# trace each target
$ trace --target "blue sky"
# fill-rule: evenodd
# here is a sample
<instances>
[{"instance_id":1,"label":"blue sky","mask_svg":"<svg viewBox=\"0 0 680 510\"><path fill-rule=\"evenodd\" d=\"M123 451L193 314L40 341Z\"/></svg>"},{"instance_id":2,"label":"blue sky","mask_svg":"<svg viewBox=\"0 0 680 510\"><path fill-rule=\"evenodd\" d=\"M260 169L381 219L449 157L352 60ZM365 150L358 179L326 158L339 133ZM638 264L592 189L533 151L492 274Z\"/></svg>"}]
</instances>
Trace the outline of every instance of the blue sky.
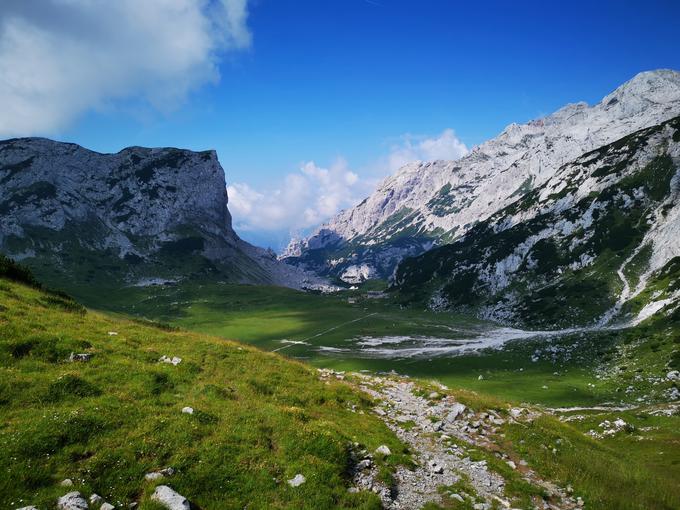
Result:
<instances>
[{"instance_id":1,"label":"blue sky","mask_svg":"<svg viewBox=\"0 0 680 510\"><path fill-rule=\"evenodd\" d=\"M172 33L161 28L143 31L158 39L147 57L161 63L152 66L141 58L129 75L103 69L114 77L97 81L72 100L74 113L59 111L50 125L42 126L37 113L26 113L17 134L37 134L75 142L97 151L114 152L128 145L167 146L217 150L229 183L242 186L233 190L235 224L245 238L278 247L292 230L306 229L334 208L344 207L372 189L378 178L394 170L386 161L395 150L421 156L419 145L425 140L438 140L448 128L468 148L498 134L509 122L523 122L549 113L569 102L584 100L592 104L638 72L658 68L680 68L680 2L668 0L599 2L484 2L360 0L293 1L197 0L195 16L218 19L211 9L224 4L224 20L209 31L198 20L192 28L209 42L197 45L205 56L171 73L161 67L174 67L172 51L165 55L163 45L176 44L173 34L182 33L184 15L172 20ZM291 175L308 179L307 186L331 186L327 206L313 209L302 222L299 210L273 213L271 224L266 217L251 221L259 212L262 194L283 193L297 182ZM57 30L17 7L21 2L10 0L3 21L21 18L47 31ZM59 32L74 45L74 63L89 56L77 50L91 41ZM119 27L125 14L118 12L101 21ZM126 50L133 54L146 49L142 38ZM0 71L8 50L0 38ZM102 45L105 51L120 52L121 44ZM124 67L127 60L124 52L116 57ZM144 82L133 71L153 77ZM46 0L36 5L58 4L58 0ZM309 192L299 194L300 200L310 200ZM13 134L11 123L1 133ZM340 189L328 180L343 181ZM219 33L229 33L229 40L221 39ZM128 39L136 39L132 26Z\"/></svg>"}]
</instances>

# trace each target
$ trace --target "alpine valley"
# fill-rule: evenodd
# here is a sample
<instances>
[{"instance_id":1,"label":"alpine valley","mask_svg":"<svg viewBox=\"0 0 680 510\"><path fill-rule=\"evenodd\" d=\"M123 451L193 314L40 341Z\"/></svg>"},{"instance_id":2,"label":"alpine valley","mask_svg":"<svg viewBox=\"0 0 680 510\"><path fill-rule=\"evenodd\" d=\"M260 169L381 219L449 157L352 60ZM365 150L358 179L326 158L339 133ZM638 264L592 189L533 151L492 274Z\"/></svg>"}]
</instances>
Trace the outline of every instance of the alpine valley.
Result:
<instances>
[{"instance_id":1,"label":"alpine valley","mask_svg":"<svg viewBox=\"0 0 680 510\"><path fill-rule=\"evenodd\" d=\"M642 72L591 106L580 102L523 125L514 124L456 161L411 162L383 181L369 197L290 245L281 256L244 242L232 228L224 172L214 151L130 147L112 155L38 137L0 141L0 465L0 507L12 509L107 510L273 509L668 510L680 508L680 94L680 73L670 70Z\"/></svg>"}]
</instances>

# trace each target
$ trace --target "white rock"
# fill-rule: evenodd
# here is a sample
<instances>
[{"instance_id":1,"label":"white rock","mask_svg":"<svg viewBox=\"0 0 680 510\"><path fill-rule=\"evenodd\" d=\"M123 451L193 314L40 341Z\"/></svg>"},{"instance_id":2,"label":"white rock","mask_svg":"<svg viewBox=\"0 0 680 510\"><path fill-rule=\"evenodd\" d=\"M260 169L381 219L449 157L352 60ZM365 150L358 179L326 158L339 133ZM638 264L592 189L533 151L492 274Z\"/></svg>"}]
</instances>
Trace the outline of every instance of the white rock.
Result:
<instances>
[{"instance_id":1,"label":"white rock","mask_svg":"<svg viewBox=\"0 0 680 510\"><path fill-rule=\"evenodd\" d=\"M517 468L516 463L511 460L510 460L506 462L508 466L512 468L513 470Z\"/></svg>"},{"instance_id":2,"label":"white rock","mask_svg":"<svg viewBox=\"0 0 680 510\"><path fill-rule=\"evenodd\" d=\"M183 408L182 408L181 412L187 414L192 414L194 413L194 409L191 407L187 406Z\"/></svg>"},{"instance_id":3,"label":"white rock","mask_svg":"<svg viewBox=\"0 0 680 510\"><path fill-rule=\"evenodd\" d=\"M115 508L113 505L107 502L106 502L101 505L99 510L114 510Z\"/></svg>"},{"instance_id":4,"label":"white rock","mask_svg":"<svg viewBox=\"0 0 680 510\"><path fill-rule=\"evenodd\" d=\"M671 371L666 374L666 378L671 381L680 380L680 371L674 370L672 371Z\"/></svg>"},{"instance_id":5,"label":"white rock","mask_svg":"<svg viewBox=\"0 0 680 510\"><path fill-rule=\"evenodd\" d=\"M104 499L102 497L95 493L93 493L89 498L89 500L90 504L95 505L101 504L104 503Z\"/></svg>"},{"instance_id":6,"label":"white rock","mask_svg":"<svg viewBox=\"0 0 680 510\"><path fill-rule=\"evenodd\" d=\"M165 355L164 355L158 360L161 362L169 364L176 366L180 364L182 360L182 358L177 357L173 357L171 358Z\"/></svg>"},{"instance_id":7,"label":"white rock","mask_svg":"<svg viewBox=\"0 0 680 510\"><path fill-rule=\"evenodd\" d=\"M83 497L80 492L73 491L59 498L57 502L57 508L60 510L87 510L89 507L87 501Z\"/></svg>"},{"instance_id":8,"label":"white rock","mask_svg":"<svg viewBox=\"0 0 680 510\"><path fill-rule=\"evenodd\" d=\"M113 331L109 331L108 334L110 336L117 336L118 334L118 332Z\"/></svg>"},{"instance_id":9,"label":"white rock","mask_svg":"<svg viewBox=\"0 0 680 510\"><path fill-rule=\"evenodd\" d=\"M34 506L25 506L27 507L22 507L16 510L38 510L38 508Z\"/></svg>"},{"instance_id":10,"label":"white rock","mask_svg":"<svg viewBox=\"0 0 680 510\"><path fill-rule=\"evenodd\" d=\"M449 413L446 415L445 420L450 423L458 419L466 411L466 406L460 403L456 403L451 406Z\"/></svg>"},{"instance_id":11,"label":"white rock","mask_svg":"<svg viewBox=\"0 0 680 510\"><path fill-rule=\"evenodd\" d=\"M164 506L169 510L190 510L191 505L187 499L166 485L159 485L155 490L151 497L151 499L158 502Z\"/></svg>"},{"instance_id":12,"label":"white rock","mask_svg":"<svg viewBox=\"0 0 680 510\"><path fill-rule=\"evenodd\" d=\"M69 487L74 485L74 484L72 480L67 478L62 481L61 481L59 485L63 487Z\"/></svg>"},{"instance_id":13,"label":"white rock","mask_svg":"<svg viewBox=\"0 0 680 510\"><path fill-rule=\"evenodd\" d=\"M304 475L300 474L296 474L295 477L287 481L288 484L292 487L297 487L305 483L306 479Z\"/></svg>"},{"instance_id":14,"label":"white rock","mask_svg":"<svg viewBox=\"0 0 680 510\"><path fill-rule=\"evenodd\" d=\"M364 459L358 463L356 467L357 471L362 471L371 467L372 463L373 462L369 459Z\"/></svg>"},{"instance_id":15,"label":"white rock","mask_svg":"<svg viewBox=\"0 0 680 510\"><path fill-rule=\"evenodd\" d=\"M391 451L388 446L384 445L380 445L375 451L376 454L381 454L379 455L387 456L391 455Z\"/></svg>"}]
</instances>

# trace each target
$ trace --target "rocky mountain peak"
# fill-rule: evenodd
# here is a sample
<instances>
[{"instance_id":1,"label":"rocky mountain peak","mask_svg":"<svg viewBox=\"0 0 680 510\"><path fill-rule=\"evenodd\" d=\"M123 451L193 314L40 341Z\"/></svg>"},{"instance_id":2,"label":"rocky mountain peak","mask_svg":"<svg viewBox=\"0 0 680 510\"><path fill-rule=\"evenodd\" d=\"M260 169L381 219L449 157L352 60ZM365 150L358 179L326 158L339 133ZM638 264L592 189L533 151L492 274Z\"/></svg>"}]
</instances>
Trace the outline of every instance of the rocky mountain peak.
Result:
<instances>
[{"instance_id":1,"label":"rocky mountain peak","mask_svg":"<svg viewBox=\"0 0 680 510\"><path fill-rule=\"evenodd\" d=\"M473 226L550 179L561 166L590 151L610 143L638 130L659 124L680 114L680 73L668 69L641 73L622 85L597 104L590 106L584 102L569 104L550 115L524 124L511 124L497 137L481 144L464 157L456 161L418 162L410 163L385 180L371 196L353 208L340 213L295 247L296 256L286 258L289 262L339 277L352 266L369 265L380 277L388 277L403 257L423 252L434 244L445 244L463 235Z\"/></svg>"},{"instance_id":2,"label":"rocky mountain peak","mask_svg":"<svg viewBox=\"0 0 680 510\"><path fill-rule=\"evenodd\" d=\"M214 150L198 152L174 148L129 147L114 154L101 154L70 143L63 143L41 138L19 138L0 142L0 252L29 265L47 282L60 281L83 283L103 279L127 283L175 281L189 277L213 274L220 279L239 282L273 283L298 287L315 285L319 281L294 268L278 263L272 254L243 242L232 229L224 172Z\"/></svg>"}]
</instances>

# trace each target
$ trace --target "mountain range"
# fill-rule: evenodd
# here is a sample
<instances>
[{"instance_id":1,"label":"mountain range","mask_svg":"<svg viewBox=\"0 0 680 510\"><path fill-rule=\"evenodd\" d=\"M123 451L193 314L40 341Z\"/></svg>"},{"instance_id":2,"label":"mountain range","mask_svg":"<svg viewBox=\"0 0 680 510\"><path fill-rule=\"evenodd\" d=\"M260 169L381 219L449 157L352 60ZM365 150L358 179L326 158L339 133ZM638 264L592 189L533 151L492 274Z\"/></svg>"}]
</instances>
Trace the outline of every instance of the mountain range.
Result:
<instances>
[{"instance_id":1,"label":"mountain range","mask_svg":"<svg viewBox=\"0 0 680 510\"><path fill-rule=\"evenodd\" d=\"M586 154L563 166L547 181L471 228L459 240L400 263L393 283L407 301L425 301L432 309L473 308L484 317L498 321L545 327L567 327L638 322L661 310L677 314L680 295L680 116L655 126L641 130Z\"/></svg>"},{"instance_id":2,"label":"mountain range","mask_svg":"<svg viewBox=\"0 0 680 510\"><path fill-rule=\"evenodd\" d=\"M214 151L196 152L180 149L131 147L114 154L100 154L76 145L39 138L10 139L0 143L0 252L28 265L44 282L63 288L120 283L127 286L171 285L187 279L276 285L327 290L331 279L354 285L374 278L387 279L401 302L436 309L468 309L487 319L533 327L567 327L636 321L677 301L680 260L678 193L680 89L680 73L668 69L641 73L591 107L584 103L571 104L546 117L521 125L513 124L457 161L412 162L384 181L373 194L352 209L340 213L306 239L292 242L282 257L242 241L232 228L223 170Z\"/></svg>"},{"instance_id":3,"label":"mountain range","mask_svg":"<svg viewBox=\"0 0 680 510\"><path fill-rule=\"evenodd\" d=\"M636 131L662 123L680 114L680 73L669 69L641 73L606 96L594 107L584 103L569 104L549 116L523 124L510 124L499 136L476 147L467 156L455 161L412 162L386 179L373 194L354 207L342 212L320 227L309 238L293 240L281 257L288 263L354 284L373 278L390 278L403 258L419 255L434 247L446 245L464 237L475 226L529 193L539 189L556 176L562 167L586 153L611 143Z\"/></svg>"},{"instance_id":4,"label":"mountain range","mask_svg":"<svg viewBox=\"0 0 680 510\"><path fill-rule=\"evenodd\" d=\"M23 138L0 141L0 251L32 268L43 281L69 288L78 285L121 281L129 285L144 285L176 282L185 278L206 278L242 283L261 283L283 285L297 288L312 287L321 280L289 265L278 262L273 252L252 246L239 238L232 228L225 183L225 175L214 151L196 152L171 148L154 149L131 147L114 154L100 154L71 143L62 143L40 138Z\"/></svg>"}]
</instances>

